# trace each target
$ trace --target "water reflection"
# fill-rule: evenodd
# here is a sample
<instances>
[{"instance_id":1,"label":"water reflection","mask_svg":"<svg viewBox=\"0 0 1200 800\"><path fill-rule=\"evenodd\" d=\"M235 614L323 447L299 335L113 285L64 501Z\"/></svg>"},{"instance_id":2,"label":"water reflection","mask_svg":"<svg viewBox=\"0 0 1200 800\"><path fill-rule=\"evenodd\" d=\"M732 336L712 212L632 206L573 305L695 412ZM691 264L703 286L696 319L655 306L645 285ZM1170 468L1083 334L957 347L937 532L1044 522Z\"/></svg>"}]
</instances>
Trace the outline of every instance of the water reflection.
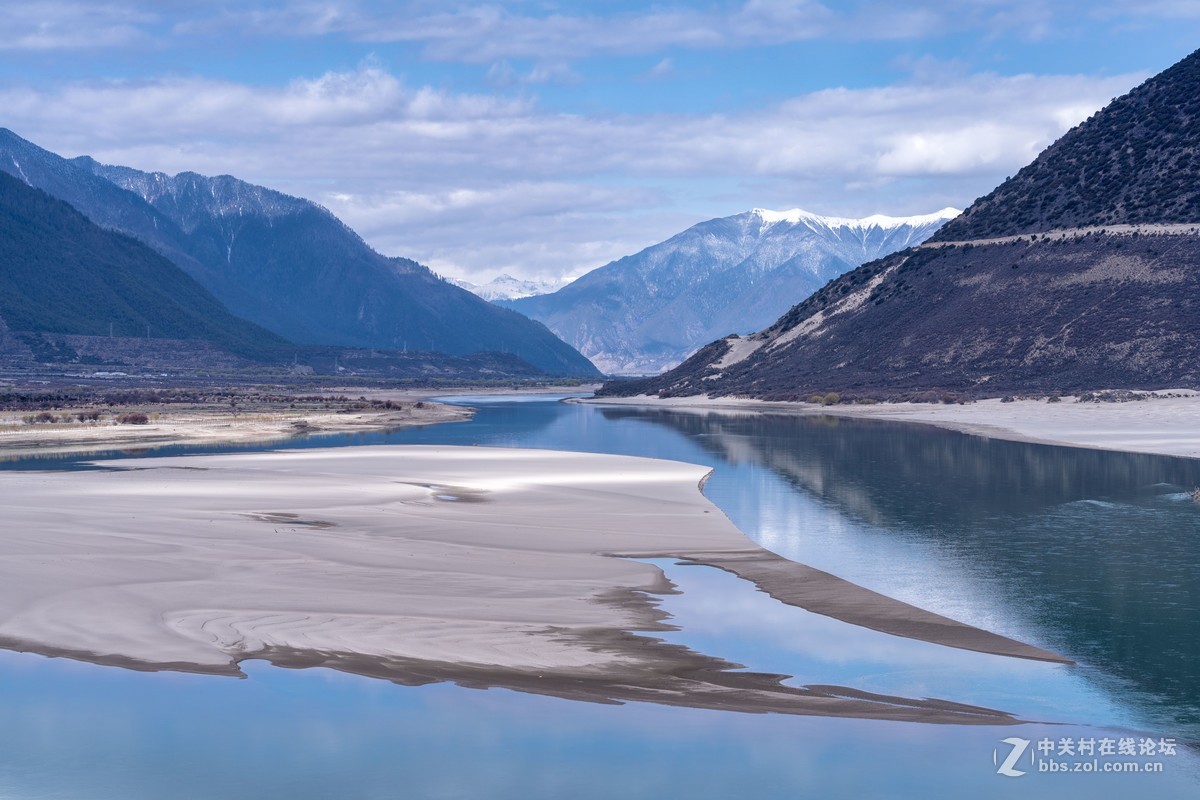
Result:
<instances>
[{"instance_id":1,"label":"water reflection","mask_svg":"<svg viewBox=\"0 0 1200 800\"><path fill-rule=\"evenodd\" d=\"M1183 491L1200 483L1200 461L990 440L922 426L823 417L722 415L605 408L602 413L610 420L649 422L677 431L721 461L760 464L817 503L791 520L778 518L779 504L753 502L742 493L731 504L741 526L781 554L824 568L906 600L1037 641L1077 659L1115 693L1131 693L1157 723L1200 731L1200 509Z\"/></svg>"},{"instance_id":2,"label":"water reflection","mask_svg":"<svg viewBox=\"0 0 1200 800\"><path fill-rule=\"evenodd\" d=\"M245 664L248 680L172 673L142 673L0 651L0 702L6 723L0 727L0 797L52 800L159 800L166 798L353 800L405 798L584 799L685 797L703 799L793 800L798 797L952 797L1045 799L1145 796L1168 799L1195 796L1197 759L1185 751L1166 763L1165 773L1150 775L1027 775L1018 782L996 776L992 756L1002 737L1101 736L1104 732L1081 726L964 727L720 712L640 704L598 705L496 690L482 691L443 685L404 687L321 669L285 670L254 662ZM758 642L757 631L740 631L744 655L755 662L774 646ZM706 634L729 640L720 623ZM705 611L680 605L675 610L688 615ZM708 578L700 568L687 568L697 580Z\"/></svg>"},{"instance_id":3,"label":"water reflection","mask_svg":"<svg viewBox=\"0 0 1200 800\"><path fill-rule=\"evenodd\" d=\"M788 685L846 685L873 693L911 697L945 697L957 702L1004 709L1023 719L1136 728L1138 718L1084 678L1070 665L1019 659L951 648L861 628L781 603L740 579L714 568L678 565L668 560L653 560L682 593L665 597L660 604L680 630L661 637L705 651L715 651L753 671L792 675Z\"/></svg>"}]
</instances>

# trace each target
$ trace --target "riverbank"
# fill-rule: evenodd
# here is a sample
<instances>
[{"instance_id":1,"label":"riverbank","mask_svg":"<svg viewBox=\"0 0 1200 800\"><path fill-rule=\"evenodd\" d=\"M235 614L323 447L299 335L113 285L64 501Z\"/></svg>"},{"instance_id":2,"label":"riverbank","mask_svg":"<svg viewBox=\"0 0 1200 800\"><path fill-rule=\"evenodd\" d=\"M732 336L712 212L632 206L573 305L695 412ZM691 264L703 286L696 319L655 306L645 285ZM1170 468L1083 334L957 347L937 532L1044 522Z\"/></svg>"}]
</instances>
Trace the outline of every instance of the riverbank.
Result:
<instances>
[{"instance_id":1,"label":"riverbank","mask_svg":"<svg viewBox=\"0 0 1200 800\"><path fill-rule=\"evenodd\" d=\"M175 445L264 444L309 435L374 431L461 421L471 418L471 409L433 402L424 395L376 394L353 400L341 395L294 398L282 397L276 401L232 407L227 403L132 403L103 411L93 406L72 406L39 411L0 411L0 460L50 454L85 454L116 450L132 450Z\"/></svg>"},{"instance_id":2,"label":"riverbank","mask_svg":"<svg viewBox=\"0 0 1200 800\"><path fill-rule=\"evenodd\" d=\"M1055 654L941 617L774 555L750 541L697 490L709 470L693 464L617 456L504 448L390 446L120 461L116 469L57 473L0 472L0 512L12 524L0 543L0 643L7 648L150 670L168 669L236 675L240 661L262 658L284 666L323 666L408 684L450 681L606 702L634 700L707 708L974 724L1014 723L1006 713L941 700L889 697L842 686L784 686L778 676L730 671L737 665L645 635L667 629L654 597L673 590L660 568L636 559L664 557L722 569L744 578L780 601L889 633L967 649L1033 659L1064 661Z\"/></svg>"},{"instance_id":3,"label":"riverbank","mask_svg":"<svg viewBox=\"0 0 1200 800\"><path fill-rule=\"evenodd\" d=\"M76 384L4 386L0 394L0 461L39 455L75 455L178 445L265 444L307 435L380 431L466 420L474 416L471 408L439 403L432 398L447 396L585 394L598 387L594 385L575 385L501 388L472 386L425 388L335 387L320 391L271 385L205 386L145 386L133 382L114 385Z\"/></svg>"},{"instance_id":4,"label":"riverbank","mask_svg":"<svg viewBox=\"0 0 1200 800\"><path fill-rule=\"evenodd\" d=\"M1123 402L1087 402L1068 396L1055 403L1042 399L1019 399L1008 402L993 398L964 404L884 403L869 405L822 405L798 402L768 402L750 399L691 397L669 398L645 397L588 399L584 402L676 408L698 411L712 410L826 415L923 423L990 438L1130 452L1200 458L1200 392L1177 390L1140 400Z\"/></svg>"}]
</instances>

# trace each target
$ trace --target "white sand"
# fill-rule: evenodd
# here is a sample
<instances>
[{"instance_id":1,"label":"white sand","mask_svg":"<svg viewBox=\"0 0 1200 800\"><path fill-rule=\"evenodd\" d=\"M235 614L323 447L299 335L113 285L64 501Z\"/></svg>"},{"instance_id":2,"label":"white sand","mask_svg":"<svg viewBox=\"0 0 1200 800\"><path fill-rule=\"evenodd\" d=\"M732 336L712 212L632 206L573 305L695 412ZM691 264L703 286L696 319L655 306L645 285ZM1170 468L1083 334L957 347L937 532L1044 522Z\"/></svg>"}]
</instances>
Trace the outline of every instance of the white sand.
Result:
<instances>
[{"instance_id":1,"label":"white sand","mask_svg":"<svg viewBox=\"0 0 1200 800\"><path fill-rule=\"evenodd\" d=\"M675 557L732 571L786 602L883 630L969 649L1054 660L1053 654L931 614L772 554L748 540L697 489L709 468L676 462L579 453L491 448L406 446L349 448L121 461L110 471L0 473L0 646L129 666L237 673L237 661L255 656L293 665L322 664L406 682L448 680L602 699L638 699L716 707L947 721L997 721L996 714L923 701L858 696L851 690L783 688L770 676L722 672L725 662L627 633L661 629L660 613L644 593L670 589L659 568L626 557Z\"/></svg>"},{"instance_id":2,"label":"white sand","mask_svg":"<svg viewBox=\"0 0 1200 800\"><path fill-rule=\"evenodd\" d=\"M118 472L0 474L6 532L0 542L0 637L157 663L228 664L233 657L277 647L507 666L603 667L603 658L546 634L549 627L578 628L612 625L615 610L591 600L614 587L661 589L660 572L652 565L594 555L601 551L656 552L693 546L752 548L723 516L698 501L697 485L707 468L642 459L485 448L364 448L123 462ZM630 612L620 623L631 626L646 623Z\"/></svg>"},{"instance_id":3,"label":"white sand","mask_svg":"<svg viewBox=\"0 0 1200 800\"><path fill-rule=\"evenodd\" d=\"M1019 400L1004 404L997 398L961 405L909 403L822 406L806 403L783 403L733 398L601 398L591 402L701 410L752 411L779 411L920 422L994 438L1177 456L1200 457L1200 393L1186 390L1173 390L1165 393L1185 395L1119 403L1077 402L1075 398L1065 398L1060 403L1049 403L1044 400Z\"/></svg>"}]
</instances>

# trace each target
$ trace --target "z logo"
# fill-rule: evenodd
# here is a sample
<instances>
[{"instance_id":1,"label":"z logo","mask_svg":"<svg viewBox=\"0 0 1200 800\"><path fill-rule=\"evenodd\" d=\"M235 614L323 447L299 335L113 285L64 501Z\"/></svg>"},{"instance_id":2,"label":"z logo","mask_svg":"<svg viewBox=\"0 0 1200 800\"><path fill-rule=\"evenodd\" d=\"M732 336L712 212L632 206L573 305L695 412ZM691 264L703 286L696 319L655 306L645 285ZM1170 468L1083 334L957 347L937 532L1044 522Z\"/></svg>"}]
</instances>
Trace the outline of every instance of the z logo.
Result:
<instances>
[{"instance_id":1,"label":"z logo","mask_svg":"<svg viewBox=\"0 0 1200 800\"><path fill-rule=\"evenodd\" d=\"M999 763L998 750L993 751L993 761L997 766L997 773L1009 777L1018 777L1027 773L1014 768L1020 758L1025 752L1030 744L1030 740L1014 737L1002 739L1002 743L1010 745L1012 749L1002 763Z\"/></svg>"}]
</instances>

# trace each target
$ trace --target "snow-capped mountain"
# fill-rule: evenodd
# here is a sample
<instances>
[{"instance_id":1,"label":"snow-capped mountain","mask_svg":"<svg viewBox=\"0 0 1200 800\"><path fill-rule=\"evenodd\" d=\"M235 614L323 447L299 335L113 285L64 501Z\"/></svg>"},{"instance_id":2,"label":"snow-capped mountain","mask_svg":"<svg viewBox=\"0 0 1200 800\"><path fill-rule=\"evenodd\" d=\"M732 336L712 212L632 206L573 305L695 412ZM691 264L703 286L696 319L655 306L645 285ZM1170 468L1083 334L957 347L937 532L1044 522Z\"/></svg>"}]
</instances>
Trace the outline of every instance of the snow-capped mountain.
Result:
<instances>
[{"instance_id":1,"label":"snow-capped mountain","mask_svg":"<svg viewBox=\"0 0 1200 800\"><path fill-rule=\"evenodd\" d=\"M564 280L525 280L506 274L502 274L487 283L477 284L457 279L447 279L453 284L491 302L499 300L513 300L551 293L563 287L568 282Z\"/></svg>"},{"instance_id":2,"label":"snow-capped mountain","mask_svg":"<svg viewBox=\"0 0 1200 800\"><path fill-rule=\"evenodd\" d=\"M778 400L804 399L832 392L844 398L965 397L1078 394L1115 389L1158 389L1200 386L1200 270L1200 240L1195 223L1200 217L1200 149L1200 50L1113 101L1050 145L1036 158L939 230L927 245L869 262L828 284L752 336L716 340L663 376L607 385L601 393L736 396Z\"/></svg>"},{"instance_id":3,"label":"snow-capped mountain","mask_svg":"<svg viewBox=\"0 0 1200 800\"><path fill-rule=\"evenodd\" d=\"M665 241L596 269L552 294L500 302L542 322L585 355L603 371L613 374L647 374L673 367L706 342L734 333L749 333L767 325L829 281L862 264L923 242L960 211L948 208L932 214L908 217L871 216L861 219L822 216L799 209L779 212L760 209L702 222Z\"/></svg>"}]
</instances>

